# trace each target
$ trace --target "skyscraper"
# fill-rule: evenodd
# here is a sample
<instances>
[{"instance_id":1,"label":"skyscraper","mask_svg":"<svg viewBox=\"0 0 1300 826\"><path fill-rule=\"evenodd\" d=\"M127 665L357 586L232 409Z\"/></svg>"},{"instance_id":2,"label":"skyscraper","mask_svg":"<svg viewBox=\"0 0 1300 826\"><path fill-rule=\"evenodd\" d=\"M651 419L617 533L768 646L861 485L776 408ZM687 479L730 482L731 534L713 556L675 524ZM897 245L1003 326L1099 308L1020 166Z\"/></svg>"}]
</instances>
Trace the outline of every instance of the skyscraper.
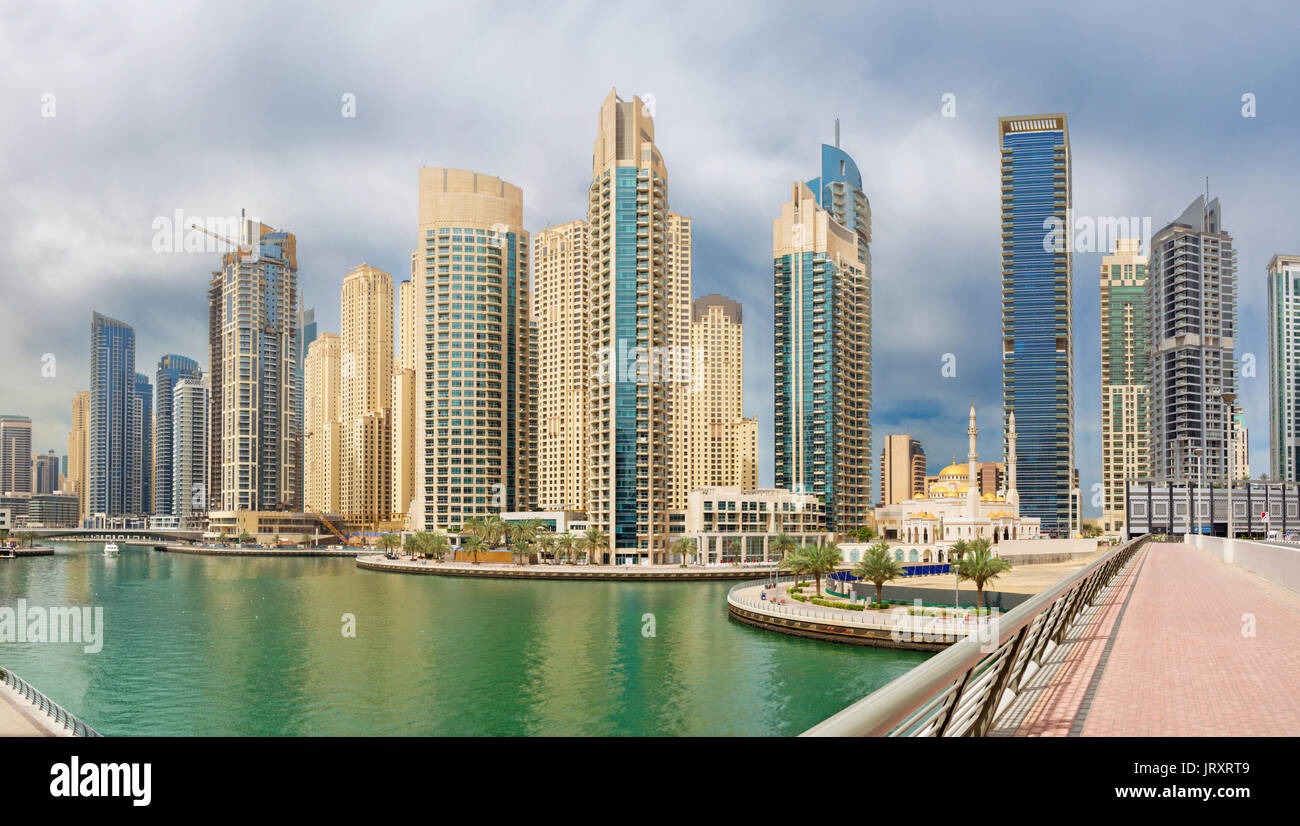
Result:
<instances>
[{"instance_id":1,"label":"skyscraper","mask_svg":"<svg viewBox=\"0 0 1300 826\"><path fill-rule=\"evenodd\" d=\"M153 513L160 515L172 515L175 501L172 484L173 472L173 417L172 412L173 392L178 382L184 379L200 378L201 372L196 361L184 356L169 353L159 360L155 375L156 409L155 456L153 479ZM206 413L202 420L206 422ZM186 502L189 495L186 491Z\"/></svg>"},{"instance_id":2,"label":"skyscraper","mask_svg":"<svg viewBox=\"0 0 1300 826\"><path fill-rule=\"evenodd\" d=\"M137 477L136 462L141 461L142 455L136 441L138 437L134 330L130 326L95 312L92 317L90 351L90 417L87 468L87 514L123 515L139 513L133 509L141 504L134 494L133 482Z\"/></svg>"},{"instance_id":3,"label":"skyscraper","mask_svg":"<svg viewBox=\"0 0 1300 826\"><path fill-rule=\"evenodd\" d=\"M222 270L214 274L209 287L212 410L210 458L212 479L210 505L213 510L300 510L302 506L301 478L301 387L297 385L298 307L296 236L244 219L239 249L223 255Z\"/></svg>"},{"instance_id":4,"label":"skyscraper","mask_svg":"<svg viewBox=\"0 0 1300 826\"><path fill-rule=\"evenodd\" d=\"M137 372L134 377L133 430L133 456L137 458L133 462L131 489L131 513L142 514L152 513L153 506L154 426L153 389L148 377Z\"/></svg>"},{"instance_id":5,"label":"skyscraper","mask_svg":"<svg viewBox=\"0 0 1300 826\"><path fill-rule=\"evenodd\" d=\"M667 281L667 362L674 373L681 371L683 375L673 375L669 386L668 409L669 435L668 460L670 468L689 468L692 460L692 410L690 396L691 384L690 380L693 307L693 225L691 219L668 211L664 261ZM677 472L668 474L669 506L672 511L685 510L689 491L693 487L689 474Z\"/></svg>"},{"instance_id":6,"label":"skyscraper","mask_svg":"<svg viewBox=\"0 0 1300 826\"><path fill-rule=\"evenodd\" d=\"M907 434L891 434L886 436L881 455L881 470L880 504L884 506L895 505L926 493L926 457L921 442ZM981 493L984 493L984 483L981 479ZM984 467L978 469L983 474Z\"/></svg>"},{"instance_id":7,"label":"skyscraper","mask_svg":"<svg viewBox=\"0 0 1300 826\"><path fill-rule=\"evenodd\" d=\"M324 332L310 345L304 365L304 505L323 513L340 513L341 443L341 378L342 346L340 336Z\"/></svg>"},{"instance_id":8,"label":"skyscraper","mask_svg":"<svg viewBox=\"0 0 1300 826\"><path fill-rule=\"evenodd\" d=\"M465 170L422 167L419 171L419 263L415 291L422 347L416 374L420 421L416 492L423 497L419 513L412 515L412 527L459 532L467 519L534 507L533 464L535 457L527 406L533 393L529 291L529 235L523 228L523 191L501 179Z\"/></svg>"},{"instance_id":9,"label":"skyscraper","mask_svg":"<svg viewBox=\"0 0 1300 826\"><path fill-rule=\"evenodd\" d=\"M374 518L387 520L392 505L392 443L391 420L394 332L394 292L391 274L364 263L344 276L341 294L341 332L342 355L341 373L342 463L340 485L341 508L345 514L374 514Z\"/></svg>"},{"instance_id":10,"label":"skyscraper","mask_svg":"<svg viewBox=\"0 0 1300 826\"><path fill-rule=\"evenodd\" d=\"M777 487L818 495L826 504L828 530L847 531L866 526L870 519L872 462L870 418L871 402L871 213L858 168L849 155L839 148L838 121L835 146L821 145L821 176L805 183L792 183L790 197L773 223L775 389L774 410L775 474Z\"/></svg>"},{"instance_id":11,"label":"skyscraper","mask_svg":"<svg viewBox=\"0 0 1300 826\"><path fill-rule=\"evenodd\" d=\"M588 299L588 277L590 266L589 232L586 220L577 220L542 230L533 237L533 295L538 344L538 504L544 510L586 511L587 498L587 432L589 368L590 310Z\"/></svg>"},{"instance_id":12,"label":"skyscraper","mask_svg":"<svg viewBox=\"0 0 1300 826\"><path fill-rule=\"evenodd\" d=\"M1151 334L1146 294L1148 257L1140 253L1140 239L1116 239L1116 248L1102 259L1100 278L1103 523L1103 531L1125 535L1125 479L1147 478L1150 474L1150 430L1147 418L1150 369L1148 350Z\"/></svg>"},{"instance_id":13,"label":"skyscraper","mask_svg":"<svg viewBox=\"0 0 1300 826\"><path fill-rule=\"evenodd\" d=\"M1268 266L1268 308L1270 475L1274 481L1293 482L1300 481L1300 349L1295 342L1300 342L1300 255L1279 255L1273 256Z\"/></svg>"},{"instance_id":14,"label":"skyscraper","mask_svg":"<svg viewBox=\"0 0 1300 826\"><path fill-rule=\"evenodd\" d=\"M51 494L59 489L59 458L53 449L46 454L32 453L32 483L31 494Z\"/></svg>"},{"instance_id":15,"label":"skyscraper","mask_svg":"<svg viewBox=\"0 0 1300 826\"><path fill-rule=\"evenodd\" d=\"M1066 222L1072 217L1071 159L1067 120L1064 114L999 117L1002 195L1001 202L1003 341L1003 427L1014 410L1019 428L1021 515L1040 518L1044 534L1067 536L1071 522L1074 457L1074 414L1072 340L1072 233Z\"/></svg>"},{"instance_id":16,"label":"skyscraper","mask_svg":"<svg viewBox=\"0 0 1300 826\"><path fill-rule=\"evenodd\" d=\"M30 417L15 415L0 415L0 494L12 493L30 493L32 485L32 430Z\"/></svg>"},{"instance_id":17,"label":"skyscraper","mask_svg":"<svg viewBox=\"0 0 1300 826\"><path fill-rule=\"evenodd\" d=\"M180 517L181 527L194 527L204 523L208 511L207 492L210 443L208 438L209 390L207 376L180 374L171 389L172 401L169 405L171 457L169 462L164 462L160 452L158 464L170 464L172 473L169 483L173 500L168 507L168 513Z\"/></svg>"},{"instance_id":18,"label":"skyscraper","mask_svg":"<svg viewBox=\"0 0 1300 826\"><path fill-rule=\"evenodd\" d=\"M87 515L87 466L89 441L90 395L89 391L81 391L74 396L71 409L71 427L68 437L68 470L67 474L71 491L78 497L79 509L78 525L82 523Z\"/></svg>"},{"instance_id":19,"label":"skyscraper","mask_svg":"<svg viewBox=\"0 0 1300 826\"><path fill-rule=\"evenodd\" d=\"M1222 229L1220 203L1198 196L1177 219L1160 230L1152 239L1147 293L1150 319L1151 386L1149 396L1152 473L1162 480L1190 480L1198 478L1198 448L1205 482L1224 481L1227 477L1230 415L1237 391L1234 347L1236 336L1236 261L1231 236Z\"/></svg>"},{"instance_id":20,"label":"skyscraper","mask_svg":"<svg viewBox=\"0 0 1300 826\"><path fill-rule=\"evenodd\" d=\"M675 349L689 332L689 307L680 306L688 267L689 222L668 211L667 171L654 139L655 124L649 110L637 96L625 102L612 89L600 106L587 216L590 248L590 314L589 369L594 376L588 391L588 519L609 536L609 550L592 553L594 562L664 562L668 543L668 514L673 493L669 463L681 425L674 413L675 383L689 378L689 351Z\"/></svg>"},{"instance_id":21,"label":"skyscraper","mask_svg":"<svg viewBox=\"0 0 1300 826\"><path fill-rule=\"evenodd\" d=\"M710 294L694 301L690 333L692 364L689 384L681 382L684 411L687 415L688 446L685 461L672 463L675 476L684 477L687 491L703 487L738 487L751 490L757 488L757 420L743 417L743 312L740 303L719 294Z\"/></svg>"},{"instance_id":22,"label":"skyscraper","mask_svg":"<svg viewBox=\"0 0 1300 826\"><path fill-rule=\"evenodd\" d=\"M392 393L391 434L393 459L391 509L392 513L409 515L416 495L417 440L419 411L416 372L418 361L417 333L418 325L416 312L418 307L414 280L404 280L398 288L398 351L391 382Z\"/></svg>"}]
</instances>

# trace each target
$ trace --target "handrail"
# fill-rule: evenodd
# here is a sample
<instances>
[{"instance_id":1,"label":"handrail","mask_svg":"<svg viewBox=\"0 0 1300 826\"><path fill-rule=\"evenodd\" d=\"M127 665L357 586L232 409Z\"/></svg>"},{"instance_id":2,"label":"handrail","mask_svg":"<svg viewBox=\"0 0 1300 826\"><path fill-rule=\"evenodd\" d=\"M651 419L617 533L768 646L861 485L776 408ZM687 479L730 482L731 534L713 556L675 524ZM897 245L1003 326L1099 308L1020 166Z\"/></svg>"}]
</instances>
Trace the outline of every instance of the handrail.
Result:
<instances>
[{"instance_id":1,"label":"handrail","mask_svg":"<svg viewBox=\"0 0 1300 826\"><path fill-rule=\"evenodd\" d=\"M72 732L73 736L84 737L101 737L101 735L88 725L53 701L33 686L9 670L0 668L0 675L3 679L3 683L10 686L58 724Z\"/></svg>"},{"instance_id":2,"label":"handrail","mask_svg":"<svg viewBox=\"0 0 1300 826\"><path fill-rule=\"evenodd\" d=\"M909 634L926 633L954 639L959 636L981 633L989 626L989 616L979 616L973 624L969 619L957 617L888 613L856 614L847 610L839 611L797 601L791 605L782 605L772 601L753 599L736 592L768 584L770 580L746 580L728 589L727 602L731 605L771 616L781 615L801 619L820 620L838 625L875 630L886 630Z\"/></svg>"},{"instance_id":3,"label":"handrail","mask_svg":"<svg viewBox=\"0 0 1300 826\"><path fill-rule=\"evenodd\" d=\"M801 736L984 736L992 727L998 715L1060 643L1084 607L1125 568L1140 547L1152 538L1149 534L1122 545L998 618L996 625L996 649L987 651L992 641L970 636L808 730Z\"/></svg>"}]
</instances>

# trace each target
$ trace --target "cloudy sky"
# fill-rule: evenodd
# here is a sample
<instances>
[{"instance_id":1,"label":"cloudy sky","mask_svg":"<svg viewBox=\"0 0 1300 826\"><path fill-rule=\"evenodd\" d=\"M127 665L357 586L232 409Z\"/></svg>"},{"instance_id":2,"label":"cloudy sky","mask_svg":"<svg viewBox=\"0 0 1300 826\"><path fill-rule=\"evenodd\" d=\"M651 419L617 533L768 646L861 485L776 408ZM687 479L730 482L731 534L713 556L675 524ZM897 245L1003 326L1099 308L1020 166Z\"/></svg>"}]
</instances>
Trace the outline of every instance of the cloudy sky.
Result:
<instances>
[{"instance_id":1,"label":"cloudy sky","mask_svg":"<svg viewBox=\"0 0 1300 826\"><path fill-rule=\"evenodd\" d=\"M923 440L933 472L964 450L966 405L973 395L981 419L981 456L1000 454L1000 273L997 117L1065 111L1069 119L1077 216L1147 216L1158 231L1210 184L1238 248L1243 352L1258 354L1258 377L1241 380L1255 476L1267 469L1265 266L1275 252L1300 252L1296 12L1285 4L1170 3L1139 10L1129 3L855 4L697 3L611 3L131 4L1 4L0 235L0 411L34 418L34 449L65 451L72 395L87 386L91 311L128 321L137 331L137 370L152 376L159 356L172 351L206 361L206 281L218 255L153 251L154 221L180 210L188 218L248 213L298 235L301 284L323 331L337 331L340 279L363 260L403 278L416 237L417 167L471 168L521 185L530 230L584 216L598 106L607 92L654 95L657 139L669 171L670 206L695 219L695 295L719 291L745 304L746 413L760 417L761 484L772 483L771 224L793 181L816 177L819 149L841 119L841 144L858 161L874 215L874 435L907 431ZM1085 491L1100 479L1098 252L1075 255L1076 416L1080 472ZM940 376L943 354L957 356L957 376ZM343 95L356 95L356 118L342 117ZM955 96L955 118L940 112L945 93ZM1242 117L1245 94L1254 95L1256 117Z\"/></svg>"}]
</instances>

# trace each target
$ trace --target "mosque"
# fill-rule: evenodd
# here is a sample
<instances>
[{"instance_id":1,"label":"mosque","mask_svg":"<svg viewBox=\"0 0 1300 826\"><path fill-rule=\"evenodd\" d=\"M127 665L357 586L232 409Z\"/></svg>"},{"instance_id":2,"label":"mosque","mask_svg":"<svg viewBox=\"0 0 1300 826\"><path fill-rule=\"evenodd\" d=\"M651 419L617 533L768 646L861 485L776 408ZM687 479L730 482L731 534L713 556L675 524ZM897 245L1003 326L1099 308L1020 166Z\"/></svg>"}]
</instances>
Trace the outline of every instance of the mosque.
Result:
<instances>
[{"instance_id":1,"label":"mosque","mask_svg":"<svg viewBox=\"0 0 1300 826\"><path fill-rule=\"evenodd\" d=\"M1005 540L1040 538L1040 519L1020 516L1016 486L1016 437L1014 412L1009 416L1006 489L981 496L977 477L978 459L976 447L977 430L975 409L972 402L969 414L969 450L967 463L950 465L942 470L927 494L917 494L912 500L876 509L875 518L878 533L894 545L896 554L907 551L904 561L947 562L947 548L960 539L969 540L984 538L995 544Z\"/></svg>"}]
</instances>

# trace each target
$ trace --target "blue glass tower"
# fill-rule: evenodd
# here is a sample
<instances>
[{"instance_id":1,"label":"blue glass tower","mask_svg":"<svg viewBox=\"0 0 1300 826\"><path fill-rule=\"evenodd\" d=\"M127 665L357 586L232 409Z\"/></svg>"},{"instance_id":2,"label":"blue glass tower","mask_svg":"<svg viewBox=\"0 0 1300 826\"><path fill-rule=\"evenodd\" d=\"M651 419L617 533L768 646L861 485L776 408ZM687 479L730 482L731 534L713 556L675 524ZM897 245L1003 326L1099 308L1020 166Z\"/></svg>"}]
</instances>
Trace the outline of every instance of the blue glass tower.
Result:
<instances>
[{"instance_id":1,"label":"blue glass tower","mask_svg":"<svg viewBox=\"0 0 1300 826\"><path fill-rule=\"evenodd\" d=\"M133 327L95 312L92 317L90 349L90 409L87 457L87 508L89 514L123 515L133 512L132 481L136 473L135 464L141 454L134 448L135 372L135 341Z\"/></svg>"},{"instance_id":2,"label":"blue glass tower","mask_svg":"<svg viewBox=\"0 0 1300 826\"><path fill-rule=\"evenodd\" d=\"M1072 334L1072 232L1070 148L1065 114L999 118L1002 196L1003 405L1004 424L1014 409L1018 433L1018 488L1021 515L1040 518L1043 533L1062 537L1069 532L1073 514L1074 446Z\"/></svg>"},{"instance_id":3,"label":"blue glass tower","mask_svg":"<svg viewBox=\"0 0 1300 826\"><path fill-rule=\"evenodd\" d=\"M132 512L139 514L152 513L153 499L153 389L148 377L137 372L134 377L133 432L133 450L138 457L133 459L132 494Z\"/></svg>"},{"instance_id":4,"label":"blue glass tower","mask_svg":"<svg viewBox=\"0 0 1300 826\"><path fill-rule=\"evenodd\" d=\"M183 379L198 379L201 375L197 362L191 358L169 353L159 360L155 377L156 400L154 437L156 445L153 479L153 513L160 515L170 515L174 513L173 481L173 394L176 384Z\"/></svg>"},{"instance_id":5,"label":"blue glass tower","mask_svg":"<svg viewBox=\"0 0 1300 826\"><path fill-rule=\"evenodd\" d=\"M777 487L818 495L824 501L830 530L851 530L867 525L871 506L871 308L870 207L857 166L838 145L838 122L835 146L822 145L820 176L804 184L793 184L791 198L774 224L775 382L775 476Z\"/></svg>"}]
</instances>

